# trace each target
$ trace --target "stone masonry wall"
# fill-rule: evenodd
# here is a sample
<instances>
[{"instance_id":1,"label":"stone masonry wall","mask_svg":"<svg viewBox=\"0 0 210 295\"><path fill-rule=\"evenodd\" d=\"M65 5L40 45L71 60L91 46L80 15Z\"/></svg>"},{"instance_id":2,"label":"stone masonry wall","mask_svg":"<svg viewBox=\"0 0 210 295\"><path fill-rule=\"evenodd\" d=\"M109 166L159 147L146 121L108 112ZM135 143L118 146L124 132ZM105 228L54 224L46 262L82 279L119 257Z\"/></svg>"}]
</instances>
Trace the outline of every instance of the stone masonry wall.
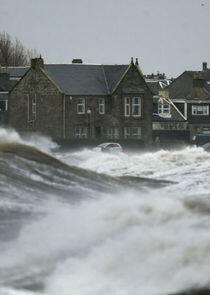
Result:
<instances>
[{"instance_id":1,"label":"stone masonry wall","mask_svg":"<svg viewBox=\"0 0 210 295\"><path fill-rule=\"evenodd\" d=\"M140 75L135 65L133 65L127 73L121 82L116 91L113 95L113 105L112 109L113 115L115 114L121 126L134 127L142 127L142 140L146 143L150 143L152 138L152 96L151 92L148 88L144 80ZM131 116L129 117L125 117L124 112L124 98L127 96L139 96L141 99L141 117L135 117Z\"/></svg>"},{"instance_id":2,"label":"stone masonry wall","mask_svg":"<svg viewBox=\"0 0 210 295\"><path fill-rule=\"evenodd\" d=\"M18 131L37 131L50 136L54 139L59 139L63 138L63 96L55 86L42 71L38 68L39 69L30 69L27 73L12 91L9 98L9 125L14 128ZM34 99L36 102L36 112L37 113L33 114L32 109L32 102Z\"/></svg>"}]
</instances>

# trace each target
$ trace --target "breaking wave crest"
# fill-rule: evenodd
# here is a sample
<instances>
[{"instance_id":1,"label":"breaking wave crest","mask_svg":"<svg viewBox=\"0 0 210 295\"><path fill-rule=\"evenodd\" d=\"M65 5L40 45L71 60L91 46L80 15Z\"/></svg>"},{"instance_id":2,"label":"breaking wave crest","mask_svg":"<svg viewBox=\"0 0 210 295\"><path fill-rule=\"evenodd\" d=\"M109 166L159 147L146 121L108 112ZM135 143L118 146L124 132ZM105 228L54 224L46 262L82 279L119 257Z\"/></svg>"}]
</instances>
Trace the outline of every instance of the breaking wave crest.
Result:
<instances>
[{"instance_id":1,"label":"breaking wave crest","mask_svg":"<svg viewBox=\"0 0 210 295\"><path fill-rule=\"evenodd\" d=\"M20 136L14 131L0 130L0 293L8 295L32 295L36 294L55 295L65 295L69 294L80 295L143 295L172 294L186 290L209 287L210 259L210 220L209 216L210 208L210 156L202 148L190 147L172 151L164 150L156 152L107 154L87 149L77 151L62 152L55 149L56 145L49 139L38 135L28 138Z\"/></svg>"}]
</instances>

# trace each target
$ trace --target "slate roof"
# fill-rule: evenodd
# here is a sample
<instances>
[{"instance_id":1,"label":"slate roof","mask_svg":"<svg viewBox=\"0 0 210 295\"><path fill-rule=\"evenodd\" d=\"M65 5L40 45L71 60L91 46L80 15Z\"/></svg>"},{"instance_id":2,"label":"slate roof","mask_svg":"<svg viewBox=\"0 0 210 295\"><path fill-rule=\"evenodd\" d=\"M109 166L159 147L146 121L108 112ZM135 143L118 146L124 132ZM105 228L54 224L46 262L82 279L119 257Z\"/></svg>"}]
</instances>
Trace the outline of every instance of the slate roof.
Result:
<instances>
[{"instance_id":1,"label":"slate roof","mask_svg":"<svg viewBox=\"0 0 210 295\"><path fill-rule=\"evenodd\" d=\"M204 88L208 93L210 96L210 82L205 81Z\"/></svg>"},{"instance_id":2,"label":"slate roof","mask_svg":"<svg viewBox=\"0 0 210 295\"><path fill-rule=\"evenodd\" d=\"M153 94L158 95L159 90L161 90L168 86L170 82L168 81L170 80L154 80L146 79L146 82L149 88Z\"/></svg>"},{"instance_id":3,"label":"slate roof","mask_svg":"<svg viewBox=\"0 0 210 295\"><path fill-rule=\"evenodd\" d=\"M16 85L17 81L11 80L0 80L0 92L8 92Z\"/></svg>"},{"instance_id":4,"label":"slate roof","mask_svg":"<svg viewBox=\"0 0 210 295\"><path fill-rule=\"evenodd\" d=\"M8 98L8 93L6 92L4 93L0 93L0 101L3 100L7 100Z\"/></svg>"},{"instance_id":5,"label":"slate roof","mask_svg":"<svg viewBox=\"0 0 210 295\"><path fill-rule=\"evenodd\" d=\"M46 72L59 87L63 92L71 94L83 94L89 95L93 94L106 95L113 91L117 83L120 79L129 66L130 65L98 65L76 64L45 64L44 69Z\"/></svg>"},{"instance_id":6,"label":"slate roof","mask_svg":"<svg viewBox=\"0 0 210 295\"><path fill-rule=\"evenodd\" d=\"M173 81L170 85L165 88L165 90L168 90L171 99L183 99L187 98L187 97L192 90L193 88L193 80L196 76L199 78L207 80L205 81L210 81L210 70L206 70L208 71L186 71L184 72L179 76L175 79ZM208 89L208 86L206 86L205 89Z\"/></svg>"},{"instance_id":7,"label":"slate roof","mask_svg":"<svg viewBox=\"0 0 210 295\"><path fill-rule=\"evenodd\" d=\"M8 67L8 72L10 76L10 78L16 78L20 79L30 68L30 66L26 66L24 67ZM2 73L6 73L6 67L1 67L1 71Z\"/></svg>"}]
</instances>

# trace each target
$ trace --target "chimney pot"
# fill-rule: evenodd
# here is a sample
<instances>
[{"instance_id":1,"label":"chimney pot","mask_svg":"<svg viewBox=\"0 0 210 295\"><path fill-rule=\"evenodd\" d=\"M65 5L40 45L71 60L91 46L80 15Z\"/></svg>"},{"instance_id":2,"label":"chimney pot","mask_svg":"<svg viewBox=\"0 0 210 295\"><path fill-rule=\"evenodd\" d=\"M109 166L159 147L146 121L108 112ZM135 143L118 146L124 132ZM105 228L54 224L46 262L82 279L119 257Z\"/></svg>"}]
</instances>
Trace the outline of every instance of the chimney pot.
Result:
<instances>
[{"instance_id":1,"label":"chimney pot","mask_svg":"<svg viewBox=\"0 0 210 295\"><path fill-rule=\"evenodd\" d=\"M135 65L139 65L138 60L138 58L136 58L136 60Z\"/></svg>"},{"instance_id":2,"label":"chimney pot","mask_svg":"<svg viewBox=\"0 0 210 295\"><path fill-rule=\"evenodd\" d=\"M207 62L203 62L202 67L203 65L203 71L206 71L207 69Z\"/></svg>"}]
</instances>

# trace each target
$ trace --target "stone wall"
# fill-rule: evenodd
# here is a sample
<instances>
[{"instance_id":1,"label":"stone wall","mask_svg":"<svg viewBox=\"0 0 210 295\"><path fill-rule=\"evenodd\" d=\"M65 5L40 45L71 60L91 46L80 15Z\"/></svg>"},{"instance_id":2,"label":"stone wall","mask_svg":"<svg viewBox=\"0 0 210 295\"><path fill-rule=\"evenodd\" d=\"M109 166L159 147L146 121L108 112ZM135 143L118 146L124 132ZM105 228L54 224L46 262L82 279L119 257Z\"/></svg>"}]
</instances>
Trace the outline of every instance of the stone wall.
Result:
<instances>
[{"instance_id":1,"label":"stone wall","mask_svg":"<svg viewBox=\"0 0 210 295\"><path fill-rule=\"evenodd\" d=\"M9 101L9 125L19 131L37 131L50 136L54 139L59 139L63 138L63 96L57 88L48 78L42 71L39 67L38 69L30 69L26 74L15 87L10 94ZM36 111L34 114L32 108L32 104L35 100L36 106Z\"/></svg>"},{"instance_id":2,"label":"stone wall","mask_svg":"<svg viewBox=\"0 0 210 295\"><path fill-rule=\"evenodd\" d=\"M142 140L146 143L150 143L152 136L152 95L145 81L138 71L137 66L133 65L124 77L113 95L113 115L116 114L117 119L120 123L121 126L130 127L142 127ZM124 98L128 96L139 96L141 99L141 117L135 117L131 116L129 117L125 117L124 110Z\"/></svg>"}]
</instances>

